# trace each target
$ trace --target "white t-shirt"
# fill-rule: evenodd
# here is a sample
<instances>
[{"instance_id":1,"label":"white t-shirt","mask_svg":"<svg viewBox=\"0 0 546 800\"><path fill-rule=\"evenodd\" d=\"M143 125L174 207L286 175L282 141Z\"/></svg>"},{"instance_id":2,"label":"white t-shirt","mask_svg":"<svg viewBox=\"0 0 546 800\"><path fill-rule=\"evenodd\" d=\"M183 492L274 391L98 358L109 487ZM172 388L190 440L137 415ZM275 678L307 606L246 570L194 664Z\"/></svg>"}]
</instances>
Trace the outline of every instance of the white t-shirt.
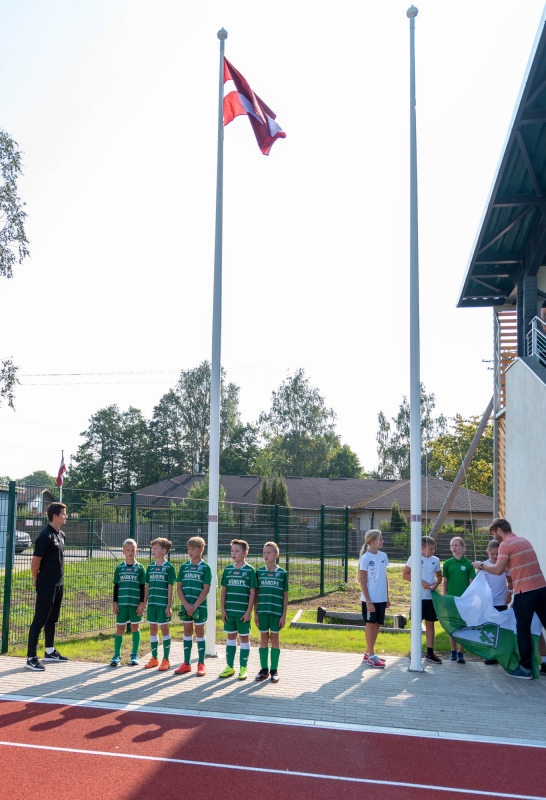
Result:
<instances>
[{"instance_id":1,"label":"white t-shirt","mask_svg":"<svg viewBox=\"0 0 546 800\"><path fill-rule=\"evenodd\" d=\"M500 575L494 575L489 573L484 570L484 573L491 590L493 598L493 605L506 605L505 600L507 589L507 572ZM487 565L494 565L489 559L483 563Z\"/></svg>"},{"instance_id":2,"label":"white t-shirt","mask_svg":"<svg viewBox=\"0 0 546 800\"><path fill-rule=\"evenodd\" d=\"M440 559L435 555L428 557L421 556L421 565L422 569L421 574L421 580L431 584L435 582L435 573L441 571ZM422 588L422 599L432 599L431 590ZM411 555L405 565L411 568Z\"/></svg>"},{"instance_id":3,"label":"white t-shirt","mask_svg":"<svg viewBox=\"0 0 546 800\"><path fill-rule=\"evenodd\" d=\"M373 603L387 602L387 587L386 570L389 563L387 555L379 550L375 555L368 551L360 558L360 570L367 571L367 586L370 599ZM365 603L365 598L363 593L361 593L361 601Z\"/></svg>"}]
</instances>

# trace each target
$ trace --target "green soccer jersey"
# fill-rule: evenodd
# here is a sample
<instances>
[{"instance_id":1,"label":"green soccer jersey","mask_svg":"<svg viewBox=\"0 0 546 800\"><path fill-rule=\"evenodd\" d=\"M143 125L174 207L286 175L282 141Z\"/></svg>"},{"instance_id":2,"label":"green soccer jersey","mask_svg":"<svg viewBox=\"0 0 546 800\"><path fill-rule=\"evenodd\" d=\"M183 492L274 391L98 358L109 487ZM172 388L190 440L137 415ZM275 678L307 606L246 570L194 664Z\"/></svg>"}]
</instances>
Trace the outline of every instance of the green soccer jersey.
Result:
<instances>
[{"instance_id":1,"label":"green soccer jersey","mask_svg":"<svg viewBox=\"0 0 546 800\"><path fill-rule=\"evenodd\" d=\"M274 571L270 571L266 566L262 566L256 572L258 584L258 593L257 614L268 614L281 617L283 613L284 597L284 593L288 591L288 573L278 565Z\"/></svg>"},{"instance_id":2,"label":"green soccer jersey","mask_svg":"<svg viewBox=\"0 0 546 800\"><path fill-rule=\"evenodd\" d=\"M212 580L211 568L203 559L196 565L189 560L181 566L177 578L177 582L181 583L184 596L188 603L193 604L197 599L203 589L204 585L210 585ZM207 598L205 598L200 605L200 608L207 608Z\"/></svg>"},{"instance_id":3,"label":"green soccer jersey","mask_svg":"<svg viewBox=\"0 0 546 800\"><path fill-rule=\"evenodd\" d=\"M453 557L445 561L442 572L443 577L447 578L447 593L452 596L461 596L475 577L475 571L471 562L464 556L458 560Z\"/></svg>"},{"instance_id":4,"label":"green soccer jersey","mask_svg":"<svg viewBox=\"0 0 546 800\"><path fill-rule=\"evenodd\" d=\"M140 590L140 586L146 582L145 570L141 564L135 561L133 565L127 565L125 561L118 565L115 570L113 583L118 585L118 606L127 606L134 607L138 606L141 600Z\"/></svg>"},{"instance_id":5,"label":"green soccer jersey","mask_svg":"<svg viewBox=\"0 0 546 800\"><path fill-rule=\"evenodd\" d=\"M222 577L221 585L227 588L225 604L225 610L228 615L241 617L246 613L248 606L250 594L250 590L258 587L255 569L249 564L245 563L240 569L233 564L228 566L224 570Z\"/></svg>"},{"instance_id":6,"label":"green soccer jersey","mask_svg":"<svg viewBox=\"0 0 546 800\"><path fill-rule=\"evenodd\" d=\"M165 561L160 567L154 562L148 565L146 572L146 581L149 585L148 600L148 605L160 606L166 609L168 602L168 586L174 584L176 579L176 573L174 567L169 561Z\"/></svg>"}]
</instances>

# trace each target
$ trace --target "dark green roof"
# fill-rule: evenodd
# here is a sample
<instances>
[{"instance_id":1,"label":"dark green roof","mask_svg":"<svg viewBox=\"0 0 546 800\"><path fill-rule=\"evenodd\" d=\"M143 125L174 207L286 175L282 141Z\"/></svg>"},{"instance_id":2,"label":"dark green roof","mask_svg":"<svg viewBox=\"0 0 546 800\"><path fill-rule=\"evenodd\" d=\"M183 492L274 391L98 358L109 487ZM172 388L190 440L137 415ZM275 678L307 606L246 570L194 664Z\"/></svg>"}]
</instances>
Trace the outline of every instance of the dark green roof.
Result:
<instances>
[{"instance_id":1,"label":"dark green roof","mask_svg":"<svg viewBox=\"0 0 546 800\"><path fill-rule=\"evenodd\" d=\"M499 165L477 235L458 301L458 307L495 306L514 303L518 267L523 266L535 273L543 262L546 239L546 11L542 17L516 105Z\"/></svg>"}]
</instances>

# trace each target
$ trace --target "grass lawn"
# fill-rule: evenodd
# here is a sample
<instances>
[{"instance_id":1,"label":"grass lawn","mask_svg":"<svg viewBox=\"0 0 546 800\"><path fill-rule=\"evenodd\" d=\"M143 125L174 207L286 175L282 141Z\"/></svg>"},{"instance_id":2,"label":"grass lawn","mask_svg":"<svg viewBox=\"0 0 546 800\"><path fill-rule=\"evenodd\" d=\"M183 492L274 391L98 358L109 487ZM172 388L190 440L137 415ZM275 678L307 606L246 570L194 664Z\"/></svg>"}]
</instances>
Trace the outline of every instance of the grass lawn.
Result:
<instances>
[{"instance_id":1,"label":"grass lawn","mask_svg":"<svg viewBox=\"0 0 546 800\"><path fill-rule=\"evenodd\" d=\"M98 633L76 636L66 636L58 640L59 649L70 659L82 661L108 662L113 654L113 616L111 612L111 575L90 576L87 588L79 587L78 591L83 592L93 601L89 612L96 615ZM310 630L291 628L287 625L281 636L282 647L288 649L301 649L331 652L349 652L362 653L364 649L364 631L317 629ZM349 563L349 583L339 582L333 591L322 597L316 596L299 599L291 594L288 613L288 623L292 620L299 609L304 609L300 621L316 622L316 613L319 605L331 610L360 612L361 608L359 588L356 583L356 561ZM390 613L408 613L410 602L410 584L402 579L402 565L391 565L388 570L391 604ZM409 654L410 644L410 633L379 633L376 650L382 654L403 656ZM444 654L449 652L449 638L437 622L435 649ZM70 610L70 598L78 595L74 586L63 602L62 619L71 619L73 624L78 625L78 617ZM141 653L149 652L149 632L147 624L143 624ZM171 637L176 641L182 640L183 630L181 624L171 624ZM21 644L10 647L9 655L26 656L26 646ZM123 658L130 656L131 638L128 634L124 637ZM217 617L217 642L223 643L226 637L222 629L222 622ZM258 635L254 627L250 639L254 646L258 646ZM71 564L67 566L67 590L70 585L70 569L81 565ZM86 617L87 624L92 620Z\"/></svg>"}]
</instances>

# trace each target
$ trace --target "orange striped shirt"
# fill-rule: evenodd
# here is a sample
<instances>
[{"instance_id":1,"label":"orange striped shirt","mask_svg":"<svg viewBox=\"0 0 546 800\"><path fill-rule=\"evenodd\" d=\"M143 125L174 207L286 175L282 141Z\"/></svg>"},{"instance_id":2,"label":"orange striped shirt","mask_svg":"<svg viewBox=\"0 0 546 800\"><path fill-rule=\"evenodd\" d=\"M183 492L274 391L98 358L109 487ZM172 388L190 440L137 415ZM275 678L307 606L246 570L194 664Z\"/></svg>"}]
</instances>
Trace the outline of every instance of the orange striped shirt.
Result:
<instances>
[{"instance_id":1,"label":"orange striped shirt","mask_svg":"<svg viewBox=\"0 0 546 800\"><path fill-rule=\"evenodd\" d=\"M546 581L541 569L534 549L528 540L513 533L509 533L499 545L499 559L507 559L506 565L513 582L514 593L526 592L546 587Z\"/></svg>"}]
</instances>

